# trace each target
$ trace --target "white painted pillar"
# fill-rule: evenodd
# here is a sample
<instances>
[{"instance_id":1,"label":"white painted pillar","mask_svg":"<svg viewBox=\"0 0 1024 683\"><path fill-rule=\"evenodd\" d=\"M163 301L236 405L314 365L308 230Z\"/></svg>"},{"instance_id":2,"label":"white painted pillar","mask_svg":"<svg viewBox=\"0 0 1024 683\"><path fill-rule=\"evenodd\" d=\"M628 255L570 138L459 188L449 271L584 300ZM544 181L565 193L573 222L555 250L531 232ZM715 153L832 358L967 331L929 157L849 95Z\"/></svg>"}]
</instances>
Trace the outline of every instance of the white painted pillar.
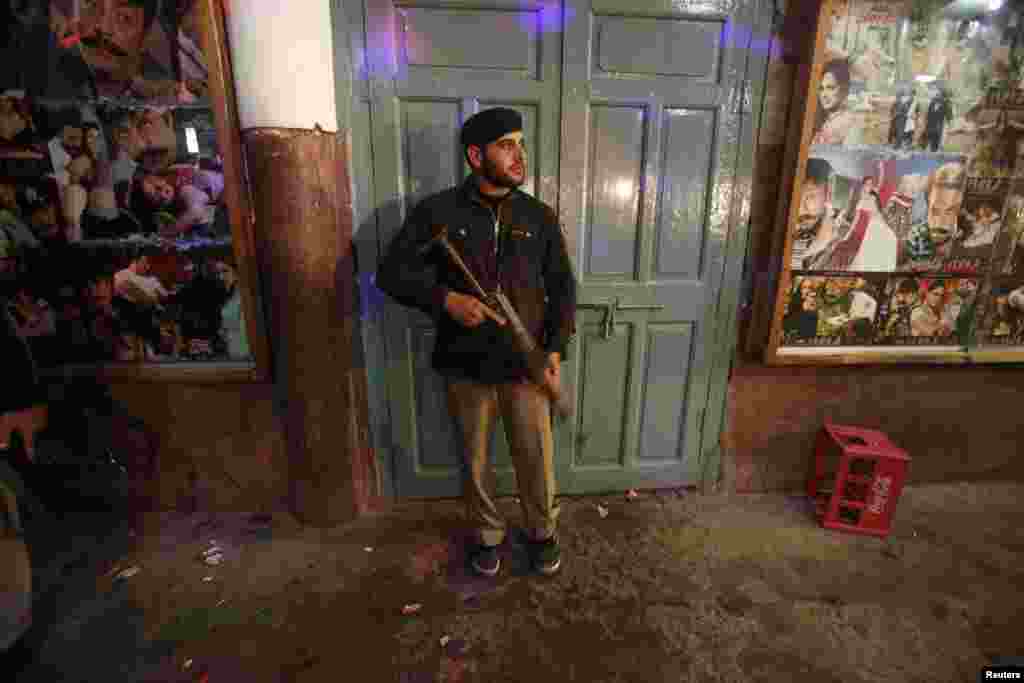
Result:
<instances>
[{"instance_id":1,"label":"white painted pillar","mask_svg":"<svg viewBox=\"0 0 1024 683\"><path fill-rule=\"evenodd\" d=\"M312 129L318 124L323 131L336 132L339 128L335 89L333 32L330 0L230 0L227 5L227 25L241 128L272 127Z\"/></svg>"}]
</instances>

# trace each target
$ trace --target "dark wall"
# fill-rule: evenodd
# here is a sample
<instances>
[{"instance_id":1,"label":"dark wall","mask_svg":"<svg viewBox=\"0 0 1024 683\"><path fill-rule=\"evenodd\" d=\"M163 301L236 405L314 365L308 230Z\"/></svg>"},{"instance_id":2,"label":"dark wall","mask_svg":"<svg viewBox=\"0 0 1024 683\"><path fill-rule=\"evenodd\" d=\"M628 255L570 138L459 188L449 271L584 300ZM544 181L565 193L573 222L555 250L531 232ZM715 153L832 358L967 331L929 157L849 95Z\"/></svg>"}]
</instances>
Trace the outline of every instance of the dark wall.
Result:
<instances>
[{"instance_id":1,"label":"dark wall","mask_svg":"<svg viewBox=\"0 0 1024 683\"><path fill-rule=\"evenodd\" d=\"M1019 417L1024 400L1024 374L1020 370L988 367L778 368L737 360L730 388L729 426L726 439L733 462L736 491L795 490L803 484L817 432L826 420L882 430L911 455L910 482L933 482L978 479L1024 479L1024 460L1019 456L1024 439L1024 421Z\"/></svg>"},{"instance_id":2,"label":"dark wall","mask_svg":"<svg viewBox=\"0 0 1024 683\"><path fill-rule=\"evenodd\" d=\"M788 205L791 188L785 181L784 157L791 132L790 115L802 108L803 94L794 90L798 67L809 58L813 24L794 14L815 3L788 2L791 11L775 39L777 49L769 65L768 86L759 139L747 271L747 287L741 307L739 350L734 360L729 396L728 421L724 435L726 486L741 491L797 489L802 485L812 453L814 437L826 420L884 430L912 456L909 478L913 483L984 478L1024 480L1024 458L1017 456L1024 439L1024 420L1019 416L1024 402L1024 370L1015 367L877 366L822 368L766 367L761 350L768 335L764 323L771 310L753 303L756 288L774 289L780 259L773 252L773 238L782 227L775 224L780 201Z\"/></svg>"},{"instance_id":3,"label":"dark wall","mask_svg":"<svg viewBox=\"0 0 1024 683\"><path fill-rule=\"evenodd\" d=\"M280 420L275 411L272 385L266 384L192 385L173 383L126 383L112 385L113 396L130 407L132 414L146 422L156 433L158 439L156 496L153 502L156 509L255 511L282 504L288 493L287 464Z\"/></svg>"}]
</instances>

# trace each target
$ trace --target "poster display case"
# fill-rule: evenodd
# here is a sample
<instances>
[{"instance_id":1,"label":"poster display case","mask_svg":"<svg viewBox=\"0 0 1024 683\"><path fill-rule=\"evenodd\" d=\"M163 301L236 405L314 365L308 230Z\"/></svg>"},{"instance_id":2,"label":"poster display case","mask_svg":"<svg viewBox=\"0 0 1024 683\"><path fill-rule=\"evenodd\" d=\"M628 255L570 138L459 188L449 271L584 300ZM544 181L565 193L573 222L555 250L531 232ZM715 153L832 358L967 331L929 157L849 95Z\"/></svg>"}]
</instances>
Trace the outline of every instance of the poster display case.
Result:
<instances>
[{"instance_id":1,"label":"poster display case","mask_svg":"<svg viewBox=\"0 0 1024 683\"><path fill-rule=\"evenodd\" d=\"M823 0L818 10L813 58L799 87L806 91L806 103L800 119L793 190L784 220L780 220L781 267L766 359L771 364L846 364L900 362L1024 362L1024 3L1008 0Z\"/></svg>"},{"instance_id":2,"label":"poster display case","mask_svg":"<svg viewBox=\"0 0 1024 683\"><path fill-rule=\"evenodd\" d=\"M1 0L5 34L0 53L0 301L42 372L98 371L114 377L207 380L257 380L265 378L268 358L247 198L241 166L241 143L225 39L223 8L219 0L43 0L31 3Z\"/></svg>"}]
</instances>

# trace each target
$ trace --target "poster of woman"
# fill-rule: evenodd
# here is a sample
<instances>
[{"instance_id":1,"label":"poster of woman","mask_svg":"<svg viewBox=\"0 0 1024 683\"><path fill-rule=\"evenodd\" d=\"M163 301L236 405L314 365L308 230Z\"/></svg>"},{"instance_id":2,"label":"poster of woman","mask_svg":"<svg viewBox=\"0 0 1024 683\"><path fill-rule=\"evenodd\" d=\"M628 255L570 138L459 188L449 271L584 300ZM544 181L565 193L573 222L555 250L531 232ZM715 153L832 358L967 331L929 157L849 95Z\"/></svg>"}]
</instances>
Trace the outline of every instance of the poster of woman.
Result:
<instances>
[{"instance_id":1,"label":"poster of woman","mask_svg":"<svg viewBox=\"0 0 1024 683\"><path fill-rule=\"evenodd\" d=\"M817 106L811 146L830 145L838 146L856 144L858 136L854 129L856 117L849 107L851 80L850 65L848 59L835 59L825 64L817 93Z\"/></svg>"}]
</instances>

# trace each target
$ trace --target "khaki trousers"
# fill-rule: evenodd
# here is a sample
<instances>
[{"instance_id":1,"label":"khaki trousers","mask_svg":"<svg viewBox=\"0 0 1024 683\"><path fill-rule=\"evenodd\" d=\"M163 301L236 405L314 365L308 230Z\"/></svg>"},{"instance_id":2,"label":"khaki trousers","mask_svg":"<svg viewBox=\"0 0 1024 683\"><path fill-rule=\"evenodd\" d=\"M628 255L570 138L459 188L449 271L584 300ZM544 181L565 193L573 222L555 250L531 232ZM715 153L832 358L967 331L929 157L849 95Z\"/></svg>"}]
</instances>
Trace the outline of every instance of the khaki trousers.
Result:
<instances>
[{"instance_id":1,"label":"khaki trousers","mask_svg":"<svg viewBox=\"0 0 1024 683\"><path fill-rule=\"evenodd\" d=\"M556 489L553 464L553 439L550 398L532 382L484 384L462 379L448 379L448 406L459 428L469 475L466 479L464 494L468 518L475 531L477 541L486 545L499 545L504 541L507 524L494 503L494 474L490 466L488 448L496 419L500 410L516 474L525 529L532 540L544 540L555 535L559 508L555 501Z\"/></svg>"}]
</instances>

